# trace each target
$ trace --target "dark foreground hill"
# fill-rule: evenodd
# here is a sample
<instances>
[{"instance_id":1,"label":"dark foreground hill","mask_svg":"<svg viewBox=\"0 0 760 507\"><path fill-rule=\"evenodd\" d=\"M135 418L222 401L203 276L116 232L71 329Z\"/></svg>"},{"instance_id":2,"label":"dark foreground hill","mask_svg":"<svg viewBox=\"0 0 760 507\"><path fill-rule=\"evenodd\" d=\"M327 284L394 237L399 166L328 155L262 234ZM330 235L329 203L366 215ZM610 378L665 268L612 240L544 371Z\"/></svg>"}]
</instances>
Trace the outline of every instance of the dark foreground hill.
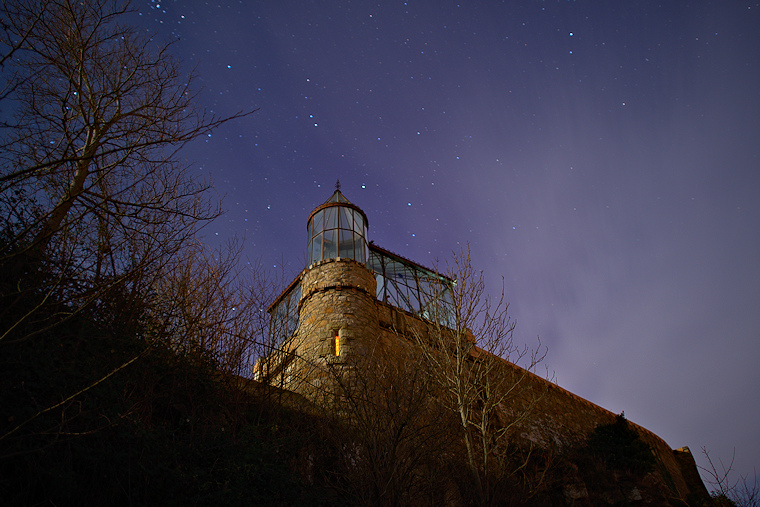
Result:
<instances>
[{"instance_id":1,"label":"dark foreground hill","mask_svg":"<svg viewBox=\"0 0 760 507\"><path fill-rule=\"evenodd\" d=\"M395 445L396 457L366 452L369 447L383 445L384 434L377 434L374 441L333 416L323 413L294 394L260 386L252 381L219 373L203 354L178 353L163 345L148 345L127 329L108 330L82 320L73 320L51 333L13 344L3 344L0 368L0 491L5 505L244 505L470 504L459 445L454 440L437 450L433 442ZM705 491L678 499L661 459L623 417L590 432L587 440L556 454L537 452L523 470L503 480L502 500L517 505L704 505L709 499ZM414 456L414 480L387 482L398 490L367 491L384 466L397 466ZM369 462L369 456L386 456L383 463Z\"/></svg>"}]
</instances>

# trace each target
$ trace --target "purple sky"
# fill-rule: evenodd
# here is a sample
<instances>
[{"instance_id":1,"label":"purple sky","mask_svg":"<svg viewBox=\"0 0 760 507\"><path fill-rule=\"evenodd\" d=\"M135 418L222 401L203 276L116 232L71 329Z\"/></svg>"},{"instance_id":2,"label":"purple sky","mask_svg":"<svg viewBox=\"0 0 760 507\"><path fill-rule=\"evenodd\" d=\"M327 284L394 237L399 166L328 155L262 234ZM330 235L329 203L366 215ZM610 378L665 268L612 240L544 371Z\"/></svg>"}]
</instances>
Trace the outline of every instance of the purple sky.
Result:
<instances>
[{"instance_id":1,"label":"purple sky","mask_svg":"<svg viewBox=\"0 0 760 507\"><path fill-rule=\"evenodd\" d=\"M399 1L363 2L138 0L139 23L162 36L179 39L174 50L199 72L204 106L220 115L258 107L258 113L229 125L184 152L197 174L211 175L229 213L204 231L210 243L236 235L245 236L245 255L274 266L285 260L289 275L296 275L305 261L307 214L330 196L338 177L344 194L368 214L370 238L381 246L428 266L468 243L494 294L503 275L519 341L533 343L537 334L550 351L546 363L560 385L659 434L673 447L689 445L701 465L701 446L727 463L736 447L736 469L750 475L760 456L758 385L760 373L760 3L737 1L519 1L495 2Z\"/></svg>"}]
</instances>

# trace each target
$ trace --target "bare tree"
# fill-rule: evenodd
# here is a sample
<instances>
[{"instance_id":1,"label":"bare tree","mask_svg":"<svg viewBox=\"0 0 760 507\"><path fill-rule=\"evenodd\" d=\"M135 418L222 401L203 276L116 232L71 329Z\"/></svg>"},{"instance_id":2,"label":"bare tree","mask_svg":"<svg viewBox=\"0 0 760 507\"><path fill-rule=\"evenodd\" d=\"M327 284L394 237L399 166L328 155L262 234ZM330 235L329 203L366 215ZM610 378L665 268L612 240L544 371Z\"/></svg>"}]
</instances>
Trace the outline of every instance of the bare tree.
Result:
<instances>
[{"instance_id":1,"label":"bare tree","mask_svg":"<svg viewBox=\"0 0 760 507\"><path fill-rule=\"evenodd\" d=\"M47 9L48 0L45 0L38 3L36 16L26 19L24 28L14 33L8 30L9 26L3 23L3 31L0 43L0 68L4 69L6 62L12 59L14 55L24 46L28 38L42 18ZM19 83L15 76L3 76L0 88L0 101L4 99L14 92ZM14 9L14 5L6 5L2 12L4 21Z\"/></svg>"},{"instance_id":2,"label":"bare tree","mask_svg":"<svg viewBox=\"0 0 760 507\"><path fill-rule=\"evenodd\" d=\"M366 353L354 354L327 363L330 381L322 385L324 390L321 400L325 417L332 422L326 429L333 448L340 449L333 471L327 474L328 481L355 505L436 505L445 503L450 477L449 468L456 453L456 436L452 414L444 409L431 394L431 380L419 363L421 359L411 347L397 346L387 351L378 339Z\"/></svg>"},{"instance_id":3,"label":"bare tree","mask_svg":"<svg viewBox=\"0 0 760 507\"><path fill-rule=\"evenodd\" d=\"M58 310L42 314L37 306L16 308L19 319L4 321L0 339L23 339L61 321L101 300L114 285L134 296L145 291L161 274L163 265L193 237L201 224L218 216L222 209L209 192L210 184L192 177L176 153L182 146L232 118L212 118L197 109L192 75L186 75L166 44L161 45L122 23L130 5L113 0L82 2L70 0L8 0L1 10L4 41L11 51L2 68L5 83L13 83L4 104L14 115L3 122L0 140L0 228L5 246L0 254L5 279L2 290L7 310L31 293L43 307L54 302Z\"/></svg>"},{"instance_id":4,"label":"bare tree","mask_svg":"<svg viewBox=\"0 0 760 507\"><path fill-rule=\"evenodd\" d=\"M515 323L509 315L503 289L498 299L492 300L486 293L483 273L473 270L468 249L455 257L442 273L456 282L451 286L442 286L425 311L431 322L423 331L412 325L428 373L436 385L436 392L443 405L457 415L459 432L466 448L467 462L477 495L481 504L493 503L494 489L501 480L522 470L530 457L530 449L516 453L519 446L514 436L518 427L528 416L545 391L529 380L547 352L539 342L535 350L517 346L513 337Z\"/></svg>"},{"instance_id":5,"label":"bare tree","mask_svg":"<svg viewBox=\"0 0 760 507\"><path fill-rule=\"evenodd\" d=\"M734 460L735 456L735 450L728 465L724 464L722 460L718 460L719 467L712 459L707 449L703 447L702 451L708 463L708 467L698 467L708 475L707 481L712 489L711 493L716 505L734 505L738 507L756 507L760 505L760 484L755 473L751 481L747 476L741 476L735 480Z\"/></svg>"},{"instance_id":6,"label":"bare tree","mask_svg":"<svg viewBox=\"0 0 760 507\"><path fill-rule=\"evenodd\" d=\"M216 370L240 376L250 376L254 358L263 353L267 337L268 325L265 309L272 297L273 288L268 275L259 263L240 268L241 243L233 241L225 247L212 251L198 242L191 243L170 261L163 277L154 284L150 304L144 317L146 332L152 335L152 339L165 341L175 352L210 362Z\"/></svg>"},{"instance_id":7,"label":"bare tree","mask_svg":"<svg viewBox=\"0 0 760 507\"><path fill-rule=\"evenodd\" d=\"M183 146L232 118L215 118L198 109L192 74L187 75L167 44L159 44L125 23L130 4L116 0L6 0L0 8L2 90L4 115L0 130L0 345L9 357L14 350L38 367L45 358L22 354L40 343L70 344L134 340L124 354L102 358L102 368L70 367L77 380L46 383L36 391L10 381L18 395L9 420L22 421L0 435L3 445L34 433L56 439L61 430L39 430L42 419L59 420L58 429L71 421L70 408L107 380L111 382L172 332L175 346L204 350L216 366L231 373L240 372L260 324L257 311L238 317L260 304L253 275L236 271L237 251L215 257L194 242L198 229L221 213L220 204L208 181L194 178L177 153Z\"/></svg>"}]
</instances>

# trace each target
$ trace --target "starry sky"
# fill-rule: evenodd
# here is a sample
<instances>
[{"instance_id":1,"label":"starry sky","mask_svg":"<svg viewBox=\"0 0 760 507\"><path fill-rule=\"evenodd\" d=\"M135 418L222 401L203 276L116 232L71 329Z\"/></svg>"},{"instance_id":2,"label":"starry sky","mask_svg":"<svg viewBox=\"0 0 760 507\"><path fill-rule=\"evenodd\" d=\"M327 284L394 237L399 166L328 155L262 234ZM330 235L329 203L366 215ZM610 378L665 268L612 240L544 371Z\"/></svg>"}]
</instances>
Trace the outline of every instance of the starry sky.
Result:
<instances>
[{"instance_id":1,"label":"starry sky","mask_svg":"<svg viewBox=\"0 0 760 507\"><path fill-rule=\"evenodd\" d=\"M174 40L174 50L198 75L202 106L222 116L259 107L257 113L227 125L182 151L195 175L211 177L229 212L204 230L205 240L214 245L236 235L244 238L246 258L295 275L305 266L307 214L330 196L339 178L345 195L368 214L370 239L381 246L430 267L469 244L474 265L486 273L489 290L496 295L503 278L519 342L534 344L537 335L549 351L546 364L560 385L659 434L674 448L688 445L703 466L702 446L728 465L735 448L735 469L751 475L760 455L758 387L760 383L760 21L760 3L753 1L506 1L388 0L368 2L137 0L135 22L159 38Z\"/></svg>"}]
</instances>

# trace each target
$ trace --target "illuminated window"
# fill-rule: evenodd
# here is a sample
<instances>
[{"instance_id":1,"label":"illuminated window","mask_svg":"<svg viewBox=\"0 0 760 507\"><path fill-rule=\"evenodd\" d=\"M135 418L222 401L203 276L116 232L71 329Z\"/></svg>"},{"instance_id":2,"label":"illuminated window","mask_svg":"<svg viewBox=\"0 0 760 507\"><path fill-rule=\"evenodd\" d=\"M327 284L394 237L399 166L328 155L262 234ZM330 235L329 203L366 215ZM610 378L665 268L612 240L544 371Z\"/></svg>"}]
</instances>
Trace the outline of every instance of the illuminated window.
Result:
<instances>
[{"instance_id":1,"label":"illuminated window","mask_svg":"<svg viewBox=\"0 0 760 507\"><path fill-rule=\"evenodd\" d=\"M335 356L339 356L340 354L340 341L339 332L338 330L334 330L334 350Z\"/></svg>"}]
</instances>

